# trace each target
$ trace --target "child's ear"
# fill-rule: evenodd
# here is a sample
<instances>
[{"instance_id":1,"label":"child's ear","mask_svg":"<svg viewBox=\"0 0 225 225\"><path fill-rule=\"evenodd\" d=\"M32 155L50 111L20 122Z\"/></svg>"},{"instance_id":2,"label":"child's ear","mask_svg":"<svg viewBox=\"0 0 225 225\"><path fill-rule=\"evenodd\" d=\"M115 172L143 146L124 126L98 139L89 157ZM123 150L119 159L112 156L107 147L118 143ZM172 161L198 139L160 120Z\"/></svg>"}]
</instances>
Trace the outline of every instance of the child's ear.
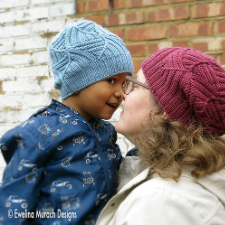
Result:
<instances>
[{"instance_id":1,"label":"child's ear","mask_svg":"<svg viewBox=\"0 0 225 225\"><path fill-rule=\"evenodd\" d=\"M165 111L162 116L162 119L166 119L165 120L169 118L169 117L166 113Z\"/></svg>"}]
</instances>

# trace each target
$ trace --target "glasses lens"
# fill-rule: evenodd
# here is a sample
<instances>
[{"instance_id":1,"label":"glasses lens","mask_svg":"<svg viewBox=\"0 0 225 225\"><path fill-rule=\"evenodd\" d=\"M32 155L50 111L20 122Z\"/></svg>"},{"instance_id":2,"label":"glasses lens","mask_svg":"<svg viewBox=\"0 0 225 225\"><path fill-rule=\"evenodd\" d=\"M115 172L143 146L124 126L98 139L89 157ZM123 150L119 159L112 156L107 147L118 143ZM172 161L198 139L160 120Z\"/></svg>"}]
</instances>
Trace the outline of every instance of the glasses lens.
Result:
<instances>
[{"instance_id":1,"label":"glasses lens","mask_svg":"<svg viewBox=\"0 0 225 225\"><path fill-rule=\"evenodd\" d=\"M133 92L133 87L134 83L132 81L126 80L124 85L123 87L123 91L127 96L132 90Z\"/></svg>"}]
</instances>

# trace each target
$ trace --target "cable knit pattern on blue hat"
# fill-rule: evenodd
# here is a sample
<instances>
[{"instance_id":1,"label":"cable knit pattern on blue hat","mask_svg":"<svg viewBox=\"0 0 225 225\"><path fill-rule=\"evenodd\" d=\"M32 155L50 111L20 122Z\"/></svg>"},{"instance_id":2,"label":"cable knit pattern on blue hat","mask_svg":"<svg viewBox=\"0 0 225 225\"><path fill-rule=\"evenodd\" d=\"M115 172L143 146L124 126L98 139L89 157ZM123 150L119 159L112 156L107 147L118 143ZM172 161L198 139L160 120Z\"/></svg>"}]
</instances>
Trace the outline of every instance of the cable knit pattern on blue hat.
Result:
<instances>
[{"instance_id":1,"label":"cable knit pattern on blue hat","mask_svg":"<svg viewBox=\"0 0 225 225\"><path fill-rule=\"evenodd\" d=\"M55 78L55 88L60 90L61 98L64 99L70 96L76 92L96 82L120 73L127 72L133 75L133 65L131 56L124 43L119 37L94 22L85 20L81 20L71 25L66 26L53 40L49 46L49 51L51 63L51 68Z\"/></svg>"}]
</instances>

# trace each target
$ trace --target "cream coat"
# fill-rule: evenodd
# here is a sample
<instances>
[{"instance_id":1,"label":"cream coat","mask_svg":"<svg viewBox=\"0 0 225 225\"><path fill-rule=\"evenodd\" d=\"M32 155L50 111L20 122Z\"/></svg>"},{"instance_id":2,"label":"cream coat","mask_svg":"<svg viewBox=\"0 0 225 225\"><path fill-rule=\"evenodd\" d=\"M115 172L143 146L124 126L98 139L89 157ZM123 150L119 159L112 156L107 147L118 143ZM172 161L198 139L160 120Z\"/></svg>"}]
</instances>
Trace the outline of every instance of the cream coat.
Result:
<instances>
[{"instance_id":1,"label":"cream coat","mask_svg":"<svg viewBox=\"0 0 225 225\"><path fill-rule=\"evenodd\" d=\"M195 179L190 175L190 171L188 169L184 169L181 177L178 183L170 179L163 179L156 174L152 175L149 179L148 176L149 168L144 169L143 163L140 163L140 159L135 156L130 156L125 158L120 171L121 183L118 193L110 200L100 215L96 225L170 225L225 225L225 169L200 179Z\"/></svg>"}]
</instances>

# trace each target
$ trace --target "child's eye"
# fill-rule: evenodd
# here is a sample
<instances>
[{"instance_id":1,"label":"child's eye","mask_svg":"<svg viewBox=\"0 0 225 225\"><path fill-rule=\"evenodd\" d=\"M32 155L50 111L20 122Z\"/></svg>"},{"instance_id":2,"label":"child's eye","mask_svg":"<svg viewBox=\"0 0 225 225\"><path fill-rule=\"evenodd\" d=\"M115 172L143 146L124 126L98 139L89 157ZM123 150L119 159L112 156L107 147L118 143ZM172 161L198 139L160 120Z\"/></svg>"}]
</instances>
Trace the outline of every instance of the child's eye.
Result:
<instances>
[{"instance_id":1,"label":"child's eye","mask_svg":"<svg viewBox=\"0 0 225 225\"><path fill-rule=\"evenodd\" d=\"M115 82L116 80L112 78L110 78L106 80L111 84L115 84Z\"/></svg>"}]
</instances>

